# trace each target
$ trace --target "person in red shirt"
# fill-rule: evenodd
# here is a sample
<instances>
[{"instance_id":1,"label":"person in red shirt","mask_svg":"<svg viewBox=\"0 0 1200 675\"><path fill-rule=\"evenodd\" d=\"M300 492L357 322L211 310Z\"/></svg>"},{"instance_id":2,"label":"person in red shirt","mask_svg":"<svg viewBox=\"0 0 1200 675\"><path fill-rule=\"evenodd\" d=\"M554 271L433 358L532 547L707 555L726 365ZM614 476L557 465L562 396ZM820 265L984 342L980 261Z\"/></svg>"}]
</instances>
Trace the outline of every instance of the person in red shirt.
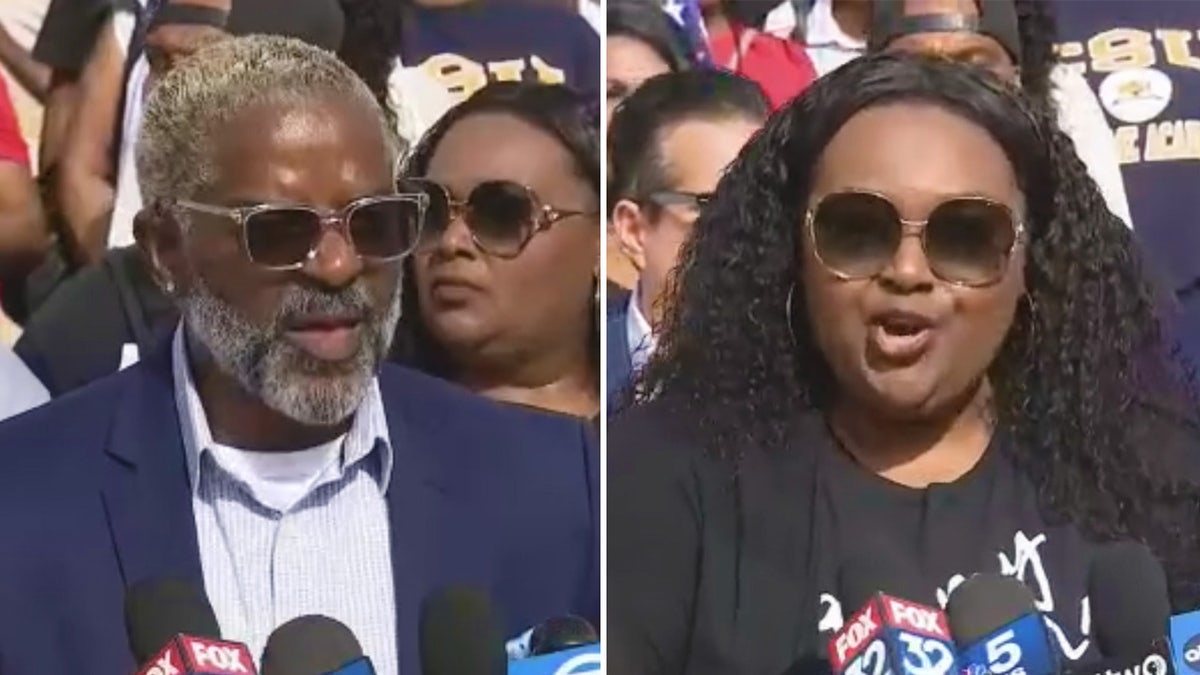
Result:
<instances>
[{"instance_id":1,"label":"person in red shirt","mask_svg":"<svg viewBox=\"0 0 1200 675\"><path fill-rule=\"evenodd\" d=\"M704 17L710 51L715 65L727 69L760 85L774 109L780 108L805 89L818 75L802 44L764 32L758 28L764 18L757 6L773 7L773 3L737 3L730 0L700 0L699 4Z\"/></svg>"},{"instance_id":2,"label":"person in red shirt","mask_svg":"<svg viewBox=\"0 0 1200 675\"><path fill-rule=\"evenodd\" d=\"M0 281L21 278L37 265L48 248L48 239L43 222L38 192L30 170L29 151L20 131L14 107L4 80L0 78Z\"/></svg>"}]
</instances>

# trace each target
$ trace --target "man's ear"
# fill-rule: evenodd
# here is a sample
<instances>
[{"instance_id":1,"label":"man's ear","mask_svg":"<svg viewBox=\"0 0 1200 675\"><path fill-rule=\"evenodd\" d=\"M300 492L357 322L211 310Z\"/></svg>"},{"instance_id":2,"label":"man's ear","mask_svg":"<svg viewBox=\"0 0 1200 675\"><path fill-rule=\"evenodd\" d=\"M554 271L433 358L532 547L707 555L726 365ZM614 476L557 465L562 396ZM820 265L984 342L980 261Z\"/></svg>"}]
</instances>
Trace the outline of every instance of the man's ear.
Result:
<instances>
[{"instance_id":1,"label":"man's ear","mask_svg":"<svg viewBox=\"0 0 1200 675\"><path fill-rule=\"evenodd\" d=\"M180 224L175 216L167 209L153 206L145 206L134 216L133 227L136 244L160 288L169 295L176 295L187 283L186 264L183 253L183 237Z\"/></svg>"},{"instance_id":2,"label":"man's ear","mask_svg":"<svg viewBox=\"0 0 1200 675\"><path fill-rule=\"evenodd\" d=\"M611 221L622 252L627 256L639 272L645 268L646 261L644 246L644 240L647 230L650 226L647 218L640 205L630 200L623 199L616 204L612 213Z\"/></svg>"}]
</instances>

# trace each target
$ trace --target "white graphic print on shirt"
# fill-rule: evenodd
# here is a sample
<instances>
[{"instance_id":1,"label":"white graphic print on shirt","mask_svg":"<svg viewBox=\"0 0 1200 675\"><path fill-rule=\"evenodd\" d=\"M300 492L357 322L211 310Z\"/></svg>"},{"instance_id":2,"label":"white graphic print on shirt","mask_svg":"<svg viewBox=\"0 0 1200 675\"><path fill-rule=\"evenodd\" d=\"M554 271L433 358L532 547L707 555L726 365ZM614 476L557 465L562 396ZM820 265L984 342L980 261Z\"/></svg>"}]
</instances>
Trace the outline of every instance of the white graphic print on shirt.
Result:
<instances>
[{"instance_id":1,"label":"white graphic print on shirt","mask_svg":"<svg viewBox=\"0 0 1200 675\"><path fill-rule=\"evenodd\" d=\"M1026 584L1034 595L1036 607L1044 616L1045 624L1057 643L1060 652L1068 661L1077 661L1087 652L1090 645L1090 614L1089 599L1085 596L1080 601L1080 624L1078 630L1067 631L1050 615L1055 611L1056 603L1051 582L1047 574L1039 550L1048 538L1042 532L1031 538L1022 531L1014 533L1011 558L1003 551L998 552L1000 574L1016 578ZM819 600L821 605L818 629L825 636L841 629L846 618L838 598L830 593L822 593ZM940 607L944 608L950 595L966 578L963 574L955 574L946 583L944 588L937 589L937 600Z\"/></svg>"}]
</instances>

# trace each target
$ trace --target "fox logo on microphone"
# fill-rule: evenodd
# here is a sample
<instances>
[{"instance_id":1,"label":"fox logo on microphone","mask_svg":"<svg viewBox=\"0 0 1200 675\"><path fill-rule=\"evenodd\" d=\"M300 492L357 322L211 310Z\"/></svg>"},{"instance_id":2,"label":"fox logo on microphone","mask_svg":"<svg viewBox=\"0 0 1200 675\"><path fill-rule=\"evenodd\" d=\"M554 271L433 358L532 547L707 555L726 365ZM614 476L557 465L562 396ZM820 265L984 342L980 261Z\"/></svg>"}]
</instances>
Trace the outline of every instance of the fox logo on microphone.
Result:
<instances>
[{"instance_id":1,"label":"fox logo on microphone","mask_svg":"<svg viewBox=\"0 0 1200 675\"><path fill-rule=\"evenodd\" d=\"M248 651L241 645L183 635L182 642L191 664L197 671L208 673L219 673L223 675L253 675L253 665Z\"/></svg>"},{"instance_id":2,"label":"fox logo on microphone","mask_svg":"<svg viewBox=\"0 0 1200 675\"><path fill-rule=\"evenodd\" d=\"M875 605L866 606L860 614L853 619L835 639L836 659L837 663L845 663L852 654L857 652L858 648L874 635L880 625L875 616Z\"/></svg>"},{"instance_id":3,"label":"fox logo on microphone","mask_svg":"<svg viewBox=\"0 0 1200 675\"><path fill-rule=\"evenodd\" d=\"M179 675L181 672L182 665L175 660L175 653L173 649L168 649L157 656L149 669L144 672L144 675Z\"/></svg>"}]
</instances>

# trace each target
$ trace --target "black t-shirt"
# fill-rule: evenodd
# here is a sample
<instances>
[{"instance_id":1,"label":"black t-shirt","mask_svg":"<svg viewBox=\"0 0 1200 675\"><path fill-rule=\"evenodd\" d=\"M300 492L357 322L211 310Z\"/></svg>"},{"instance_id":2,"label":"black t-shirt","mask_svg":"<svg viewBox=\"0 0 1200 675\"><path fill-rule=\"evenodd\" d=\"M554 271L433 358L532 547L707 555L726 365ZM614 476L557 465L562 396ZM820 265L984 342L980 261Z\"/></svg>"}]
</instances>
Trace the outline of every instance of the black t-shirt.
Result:
<instances>
[{"instance_id":1,"label":"black t-shirt","mask_svg":"<svg viewBox=\"0 0 1200 675\"><path fill-rule=\"evenodd\" d=\"M99 33L113 6L112 0L51 0L33 50L33 55L36 60L57 70L77 73L81 71L94 46Z\"/></svg>"},{"instance_id":2,"label":"black t-shirt","mask_svg":"<svg viewBox=\"0 0 1200 675\"><path fill-rule=\"evenodd\" d=\"M609 634L616 664L637 673L762 673L809 672L815 662L825 662L827 640L857 608L841 608L837 575L845 558L867 554L885 556L917 571L924 596L908 599L941 607L951 587L974 572L998 572L1024 580L1050 621L1050 635L1068 661L1090 661L1097 658L1085 599L1092 548L1073 526L1049 524L1039 509L1032 485L1008 462L1004 437L999 435L977 466L954 483L917 490L893 484L860 467L834 446L824 424L814 417L798 422L788 449L769 454L749 448L737 474L725 463L707 456L653 404L632 410L609 424L607 550Z\"/></svg>"},{"instance_id":3,"label":"black t-shirt","mask_svg":"<svg viewBox=\"0 0 1200 675\"><path fill-rule=\"evenodd\" d=\"M819 549L820 626L825 642L858 607L843 607L839 598L837 558L868 554L911 563L920 588L906 592L922 594L908 599L931 606L944 607L949 593L967 577L976 572L997 573L1018 578L1032 591L1039 608L1046 616L1052 638L1067 662L1100 657L1089 638L1090 626L1083 609L1093 548L1072 525L1048 525L1040 513L1033 487L1006 459L1005 437L999 434L976 466L955 482L914 489L896 484L864 468L820 437L810 441L821 456L818 470L815 540Z\"/></svg>"}]
</instances>

